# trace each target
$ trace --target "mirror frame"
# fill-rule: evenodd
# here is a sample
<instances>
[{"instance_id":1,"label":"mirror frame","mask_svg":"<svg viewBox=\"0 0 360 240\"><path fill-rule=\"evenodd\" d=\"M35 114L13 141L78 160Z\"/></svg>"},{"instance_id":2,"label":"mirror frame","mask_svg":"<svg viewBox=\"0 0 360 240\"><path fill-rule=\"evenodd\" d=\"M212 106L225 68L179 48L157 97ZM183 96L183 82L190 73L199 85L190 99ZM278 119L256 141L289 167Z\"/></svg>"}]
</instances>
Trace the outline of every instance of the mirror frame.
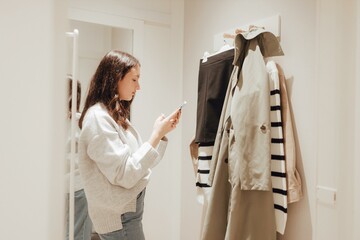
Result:
<instances>
[{"instance_id":1,"label":"mirror frame","mask_svg":"<svg viewBox=\"0 0 360 240\"><path fill-rule=\"evenodd\" d=\"M143 58L143 50L144 28L144 21L136 20L130 18L99 12L81 9L73 8L68 8L68 19L73 20L103 25L117 28L121 28L125 29L132 30L133 34L132 41L132 47L133 51L132 53L140 62ZM73 70L73 75L76 76L76 72L78 72L78 69ZM70 217L69 224L73 225L73 221ZM70 198L71 199L75 198L71 193ZM73 232L73 230L70 226L69 232ZM78 32L78 35L81 35L81 32Z\"/></svg>"}]
</instances>

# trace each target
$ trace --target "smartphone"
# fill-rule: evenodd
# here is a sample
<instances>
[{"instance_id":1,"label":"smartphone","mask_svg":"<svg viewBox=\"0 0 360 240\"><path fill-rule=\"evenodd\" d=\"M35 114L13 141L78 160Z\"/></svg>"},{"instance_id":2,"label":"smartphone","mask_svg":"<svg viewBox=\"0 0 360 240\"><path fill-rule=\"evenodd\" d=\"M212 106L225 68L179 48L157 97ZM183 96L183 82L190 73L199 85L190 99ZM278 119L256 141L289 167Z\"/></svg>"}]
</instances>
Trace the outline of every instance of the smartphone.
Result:
<instances>
[{"instance_id":1,"label":"smartphone","mask_svg":"<svg viewBox=\"0 0 360 240\"><path fill-rule=\"evenodd\" d=\"M181 110L183 106L185 106L187 103L187 101L185 101L179 106L179 110Z\"/></svg>"}]
</instances>

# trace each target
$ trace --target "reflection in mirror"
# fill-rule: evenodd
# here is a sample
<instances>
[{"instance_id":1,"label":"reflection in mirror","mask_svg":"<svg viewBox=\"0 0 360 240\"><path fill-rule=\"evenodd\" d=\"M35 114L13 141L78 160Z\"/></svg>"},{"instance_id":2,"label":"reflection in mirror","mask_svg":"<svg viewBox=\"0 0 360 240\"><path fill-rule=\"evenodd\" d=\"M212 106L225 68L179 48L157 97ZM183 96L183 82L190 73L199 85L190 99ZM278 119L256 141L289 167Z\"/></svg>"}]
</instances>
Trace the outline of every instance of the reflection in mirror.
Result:
<instances>
[{"instance_id":1,"label":"reflection in mirror","mask_svg":"<svg viewBox=\"0 0 360 240\"><path fill-rule=\"evenodd\" d=\"M83 106L91 78L95 71L100 61L106 53L113 49L119 50L133 54L133 30L108 26L99 24L73 20L69 20L69 30L78 29L79 33L78 44L78 54L77 65L78 87L82 86L82 91L78 92L78 107L76 117L79 116ZM66 208L66 230L66 239L77 239L78 235L87 236L89 237L80 239L94 240L99 239L96 233L93 229L91 221L88 215L86 198L78 171L77 160L75 155L74 184L74 199L71 199L69 192L70 186L69 178L70 172L70 157L66 158L67 166L67 181L66 185L67 191L67 207L73 200L74 204L74 226L69 229L69 207ZM75 141L79 133L79 128L74 129L75 134L72 134L70 125L71 113L68 119L69 128L68 135L68 143L67 153L70 153L70 146L71 136L75 136ZM73 50L73 46L69 41L68 46L68 65L67 67L69 75L72 71L72 62L71 58ZM69 94L71 94L71 90L69 86ZM69 95L69 102L72 96Z\"/></svg>"}]
</instances>

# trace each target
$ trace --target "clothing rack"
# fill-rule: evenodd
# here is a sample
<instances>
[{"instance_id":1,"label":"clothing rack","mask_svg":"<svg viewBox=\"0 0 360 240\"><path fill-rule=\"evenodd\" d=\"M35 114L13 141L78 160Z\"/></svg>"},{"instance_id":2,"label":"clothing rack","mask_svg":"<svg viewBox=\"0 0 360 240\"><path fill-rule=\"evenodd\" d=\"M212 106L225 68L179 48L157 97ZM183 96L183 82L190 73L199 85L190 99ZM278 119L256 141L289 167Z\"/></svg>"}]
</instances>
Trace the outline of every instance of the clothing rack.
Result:
<instances>
[{"instance_id":1,"label":"clothing rack","mask_svg":"<svg viewBox=\"0 0 360 240\"><path fill-rule=\"evenodd\" d=\"M215 52L219 50L224 44L228 44L228 39L234 39L236 35L242 31L246 31L252 27L254 26L261 27L265 28L268 31L273 33L279 40L280 42L281 32L281 22L280 15L276 15L270 17L258 20L253 22L249 24L241 24L237 26L227 30L221 32L214 35L214 47L213 51Z\"/></svg>"},{"instance_id":2,"label":"clothing rack","mask_svg":"<svg viewBox=\"0 0 360 240\"><path fill-rule=\"evenodd\" d=\"M249 25L249 26L247 30L239 28L234 30L235 34L225 33L223 34L223 38L228 38L233 39L235 38L237 34L239 34L243 32L250 31L255 28L262 28L266 29L264 27L260 27L255 25Z\"/></svg>"},{"instance_id":3,"label":"clothing rack","mask_svg":"<svg viewBox=\"0 0 360 240\"><path fill-rule=\"evenodd\" d=\"M73 38L72 64L72 79L73 77L72 86L72 91L71 114L71 148L70 163L69 198L69 240L74 240L74 180L75 162L76 142L75 144L76 121L76 116L75 118L76 113L77 105L76 107L77 101L77 75L78 53L78 41L79 31L75 28L73 32L66 32L66 36Z\"/></svg>"}]
</instances>

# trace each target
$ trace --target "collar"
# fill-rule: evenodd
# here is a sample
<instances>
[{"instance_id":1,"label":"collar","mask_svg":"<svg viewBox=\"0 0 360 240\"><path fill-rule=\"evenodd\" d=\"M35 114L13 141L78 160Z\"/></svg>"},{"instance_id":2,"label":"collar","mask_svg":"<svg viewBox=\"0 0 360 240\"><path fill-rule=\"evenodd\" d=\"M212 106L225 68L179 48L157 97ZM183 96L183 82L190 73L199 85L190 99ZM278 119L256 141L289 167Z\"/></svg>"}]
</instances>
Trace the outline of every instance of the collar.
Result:
<instances>
[{"instance_id":1,"label":"collar","mask_svg":"<svg viewBox=\"0 0 360 240\"><path fill-rule=\"evenodd\" d=\"M256 40L259 47L263 56L264 57L283 56L284 54L280 45L279 41L275 35L261 27L255 27L253 26L247 31L242 32L236 35L234 43L235 47L234 65L240 66L244 58L248 48L250 40Z\"/></svg>"}]
</instances>

